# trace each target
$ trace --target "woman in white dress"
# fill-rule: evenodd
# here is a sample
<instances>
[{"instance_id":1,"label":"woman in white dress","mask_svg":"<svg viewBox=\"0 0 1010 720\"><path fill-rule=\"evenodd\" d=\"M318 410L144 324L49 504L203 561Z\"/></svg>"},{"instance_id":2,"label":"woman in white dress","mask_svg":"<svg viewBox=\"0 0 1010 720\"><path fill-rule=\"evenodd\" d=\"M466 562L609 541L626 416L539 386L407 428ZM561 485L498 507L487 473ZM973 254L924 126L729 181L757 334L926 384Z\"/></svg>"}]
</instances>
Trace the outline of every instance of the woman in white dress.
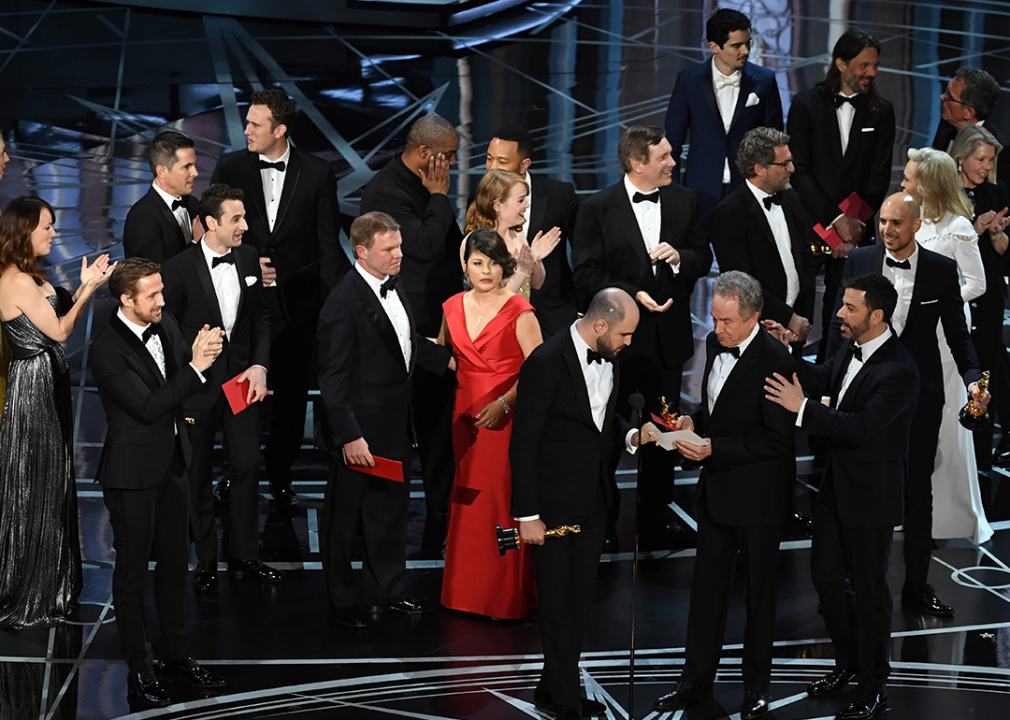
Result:
<instances>
[{"instance_id":1,"label":"woman in white dress","mask_svg":"<svg viewBox=\"0 0 1010 720\"><path fill-rule=\"evenodd\" d=\"M972 224L972 209L958 182L956 164L950 156L936 149L909 149L902 187L920 203L922 210L922 224L915 237L920 246L955 260L961 281L961 295L969 328L968 302L982 295L986 288L985 274L978 246L978 237ZM933 521L932 534L934 538L969 538L977 544L988 540L993 532L986 519L981 501L972 434L958 423L958 413L967 398L965 387L940 325L938 332L944 379L945 400L932 482L933 500Z\"/></svg>"}]
</instances>

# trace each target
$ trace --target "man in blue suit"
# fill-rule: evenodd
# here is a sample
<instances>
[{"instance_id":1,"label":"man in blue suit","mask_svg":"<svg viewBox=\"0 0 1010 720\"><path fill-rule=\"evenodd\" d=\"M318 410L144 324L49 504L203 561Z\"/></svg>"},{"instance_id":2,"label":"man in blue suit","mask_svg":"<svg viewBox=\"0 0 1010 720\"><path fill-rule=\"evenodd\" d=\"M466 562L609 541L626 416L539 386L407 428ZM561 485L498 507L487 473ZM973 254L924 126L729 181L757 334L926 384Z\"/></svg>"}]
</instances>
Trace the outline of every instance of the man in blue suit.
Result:
<instances>
[{"instance_id":1,"label":"man in blue suit","mask_svg":"<svg viewBox=\"0 0 1010 720\"><path fill-rule=\"evenodd\" d=\"M679 159L686 137L691 135L684 179L680 177L679 168L674 168L674 180L692 189L697 195L706 225L719 202L743 182L743 178L734 162L741 139L751 129L762 126L783 130L783 118L781 100L773 71L748 62L752 42L750 19L738 11L724 8L717 11L707 22L706 33L713 58L679 73L671 98L665 123L666 136L673 148L673 157Z\"/></svg>"}]
</instances>

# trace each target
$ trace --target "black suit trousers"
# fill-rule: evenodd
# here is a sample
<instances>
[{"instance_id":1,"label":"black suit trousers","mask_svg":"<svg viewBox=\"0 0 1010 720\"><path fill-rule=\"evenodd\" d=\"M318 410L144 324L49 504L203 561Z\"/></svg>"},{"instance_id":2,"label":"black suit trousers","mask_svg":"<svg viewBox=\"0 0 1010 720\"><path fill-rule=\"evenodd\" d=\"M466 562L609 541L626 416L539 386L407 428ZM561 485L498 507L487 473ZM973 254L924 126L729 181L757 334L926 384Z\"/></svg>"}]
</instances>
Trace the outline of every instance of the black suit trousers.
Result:
<instances>
[{"instance_id":1,"label":"black suit trousers","mask_svg":"<svg viewBox=\"0 0 1010 720\"><path fill-rule=\"evenodd\" d=\"M742 672L745 690L765 692L770 684L774 624L776 615L781 525L734 527L722 525L713 520L703 498L696 504L697 532L697 554L694 567L687 631L685 664L682 679L704 688L712 688L720 659L733 579L736 574L738 554L746 585L746 619L742 665Z\"/></svg>"},{"instance_id":2,"label":"black suit trousers","mask_svg":"<svg viewBox=\"0 0 1010 720\"><path fill-rule=\"evenodd\" d=\"M254 404L237 415L233 414L223 394L219 393L218 401L210 409L198 411L187 410L187 415L193 417L195 422L188 430L193 453L189 471L190 493L190 529L199 562L218 562L218 550L212 476L214 443L217 430L222 429L230 468L230 492L228 505L227 540L228 557L242 560L254 560L259 558L259 512L258 501L260 420L258 404Z\"/></svg>"},{"instance_id":3,"label":"black suit trousers","mask_svg":"<svg viewBox=\"0 0 1010 720\"><path fill-rule=\"evenodd\" d=\"M134 673L152 670L153 654L146 638L144 591L147 585L149 560L155 560L154 583L155 599L161 630L161 643L169 660L189 656L184 605L189 556L189 540L186 521L189 499L185 465L177 447L165 478L155 486L141 490L104 488L103 494L113 532L113 545L116 552L116 562L113 574L113 599L116 610L116 622L129 672Z\"/></svg>"},{"instance_id":4,"label":"black suit trousers","mask_svg":"<svg viewBox=\"0 0 1010 720\"><path fill-rule=\"evenodd\" d=\"M335 608L394 604L407 596L403 580L406 561L406 536L410 491L407 482L396 482L349 470L342 460L333 459L326 491L320 529L320 546L331 606ZM361 579L357 582L351 566L351 546L360 519L364 542ZM410 452L408 447L400 453L405 468L410 468Z\"/></svg>"},{"instance_id":5,"label":"black suit trousers","mask_svg":"<svg viewBox=\"0 0 1010 720\"><path fill-rule=\"evenodd\" d=\"M836 668L860 672L860 688L875 690L885 683L889 672L890 637L893 606L887 576L893 528L850 528L843 525L837 509L832 480L826 473L815 507L811 559L812 578L822 607L823 617L836 651Z\"/></svg>"},{"instance_id":6,"label":"black suit trousers","mask_svg":"<svg viewBox=\"0 0 1010 720\"><path fill-rule=\"evenodd\" d=\"M548 693L553 703L565 710L581 711L579 659L594 602L599 564L606 528L606 511L602 496L602 488L597 484L596 495L590 515L581 525L581 532L561 538L547 538L543 546L533 546L535 576L538 592L539 614L544 663L539 689Z\"/></svg>"},{"instance_id":7,"label":"black suit trousers","mask_svg":"<svg viewBox=\"0 0 1010 720\"><path fill-rule=\"evenodd\" d=\"M429 515L433 513L447 513L455 468L455 459L452 442L452 413L455 395L455 373L447 372L439 376L421 367L416 367L414 373L411 390L411 413L422 473L426 505Z\"/></svg>"},{"instance_id":8,"label":"black suit trousers","mask_svg":"<svg viewBox=\"0 0 1010 720\"><path fill-rule=\"evenodd\" d=\"M909 453L904 490L905 502L903 558L905 566L905 584L911 586L926 584L932 553L932 479L942 415L942 403L929 402L920 397L912 423L911 436L915 442L915 450Z\"/></svg>"},{"instance_id":9,"label":"black suit trousers","mask_svg":"<svg viewBox=\"0 0 1010 720\"><path fill-rule=\"evenodd\" d=\"M991 417L994 411L1005 434L1010 426L1010 361L1003 339L1004 300L1002 296L988 293L971 302L972 331L971 335L981 369L990 371L990 391L992 395L989 411ZM977 464L980 471L992 470L992 456L994 424L990 423L987 427L973 434Z\"/></svg>"},{"instance_id":10,"label":"black suit trousers","mask_svg":"<svg viewBox=\"0 0 1010 720\"><path fill-rule=\"evenodd\" d=\"M824 270L824 282L825 288L823 297L821 334L816 360L818 365L828 360L826 353L831 324L836 312L835 307L835 302L841 282L846 258L834 258L829 255L817 257L814 272L816 276L822 266Z\"/></svg>"}]
</instances>

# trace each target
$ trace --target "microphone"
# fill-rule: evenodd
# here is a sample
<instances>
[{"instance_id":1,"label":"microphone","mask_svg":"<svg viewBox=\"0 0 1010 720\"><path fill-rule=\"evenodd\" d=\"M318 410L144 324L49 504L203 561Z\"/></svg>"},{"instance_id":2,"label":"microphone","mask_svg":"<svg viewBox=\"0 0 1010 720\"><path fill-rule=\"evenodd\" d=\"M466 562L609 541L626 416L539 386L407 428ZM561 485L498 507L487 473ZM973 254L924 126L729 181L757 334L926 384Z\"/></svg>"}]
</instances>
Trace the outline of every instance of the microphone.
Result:
<instances>
[{"instance_id":1,"label":"microphone","mask_svg":"<svg viewBox=\"0 0 1010 720\"><path fill-rule=\"evenodd\" d=\"M640 415L644 408L644 396L640 393L637 392L630 395L629 400L633 409L635 409Z\"/></svg>"},{"instance_id":2,"label":"microphone","mask_svg":"<svg viewBox=\"0 0 1010 720\"><path fill-rule=\"evenodd\" d=\"M631 635L629 653L629 717L634 717L635 652L637 609L637 588L639 537L639 520L641 495L636 486L634 536L634 546L632 572ZM641 427L643 423L644 397L641 393L635 392L629 396L629 401L637 416L638 438L639 450L636 454L636 485L641 484Z\"/></svg>"}]
</instances>

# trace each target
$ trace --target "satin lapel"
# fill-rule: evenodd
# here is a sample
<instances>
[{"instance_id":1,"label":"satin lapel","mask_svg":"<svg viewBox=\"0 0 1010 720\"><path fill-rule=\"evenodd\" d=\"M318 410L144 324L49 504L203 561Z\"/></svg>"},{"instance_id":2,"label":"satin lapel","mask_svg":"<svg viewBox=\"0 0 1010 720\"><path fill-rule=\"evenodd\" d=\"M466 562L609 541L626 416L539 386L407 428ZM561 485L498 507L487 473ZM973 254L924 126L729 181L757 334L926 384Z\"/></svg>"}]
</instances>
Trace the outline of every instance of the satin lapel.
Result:
<instances>
[{"instance_id":1,"label":"satin lapel","mask_svg":"<svg viewBox=\"0 0 1010 720\"><path fill-rule=\"evenodd\" d=\"M200 284L204 292L205 298L210 310L212 322L210 323L212 327L224 328L224 324L220 309L219 301L216 295L210 271L207 267L203 253L202 248L195 248L195 250L191 255L195 273L200 280Z\"/></svg>"},{"instance_id":2,"label":"satin lapel","mask_svg":"<svg viewBox=\"0 0 1010 720\"><path fill-rule=\"evenodd\" d=\"M588 390L582 368L576 353L576 349L570 334L564 339L563 358L569 370L576 401L584 417L584 421L591 427L596 429L588 394ZM616 393L612 393L612 398L616 396Z\"/></svg>"},{"instance_id":3,"label":"satin lapel","mask_svg":"<svg viewBox=\"0 0 1010 720\"><path fill-rule=\"evenodd\" d=\"M731 133L742 112L746 106L746 101L756 85L755 82L749 71L751 66L747 65L741 70L741 79L738 97L730 127Z\"/></svg>"},{"instance_id":4,"label":"satin lapel","mask_svg":"<svg viewBox=\"0 0 1010 720\"><path fill-rule=\"evenodd\" d=\"M625 234L626 239L642 263L652 270L652 263L645 248L644 240L635 214L632 207L631 201L628 197L622 180L616 188L616 197L612 198L611 203L615 211L615 216L619 225ZM662 212L664 224L666 212L665 208ZM664 203L661 202L662 207L673 203ZM661 238L663 228L661 223ZM672 207L668 210L672 212Z\"/></svg>"},{"instance_id":5,"label":"satin lapel","mask_svg":"<svg viewBox=\"0 0 1010 720\"><path fill-rule=\"evenodd\" d=\"M841 150L841 137L839 127L837 113L834 104L833 98L824 91L820 91L818 97L822 103L822 121L827 129L830 144L837 163L841 166L844 159ZM850 133L850 147L851 145L851 131Z\"/></svg>"},{"instance_id":6,"label":"satin lapel","mask_svg":"<svg viewBox=\"0 0 1010 720\"><path fill-rule=\"evenodd\" d=\"M373 326L382 340L389 350L395 357L402 358L403 354L393 326L379 300L372 291L363 278L358 275L356 279L358 286L358 306L366 318Z\"/></svg>"},{"instance_id":7,"label":"satin lapel","mask_svg":"<svg viewBox=\"0 0 1010 720\"><path fill-rule=\"evenodd\" d=\"M531 187L530 192L533 199L530 213L529 234L528 241L532 242L538 232L550 229L542 227L546 211L546 208L549 201L549 196L544 188L542 183L537 183L532 180L532 175L528 175Z\"/></svg>"},{"instance_id":8,"label":"satin lapel","mask_svg":"<svg viewBox=\"0 0 1010 720\"><path fill-rule=\"evenodd\" d=\"M289 158L289 164L284 175L284 181L277 215L274 226L275 233L282 225L293 196L296 191L300 177L301 169L298 153L292 146Z\"/></svg>"},{"instance_id":9,"label":"satin lapel","mask_svg":"<svg viewBox=\"0 0 1010 720\"><path fill-rule=\"evenodd\" d=\"M402 280L394 290L402 304L408 319L411 353L409 370L411 374L416 366L417 351L418 351L415 340L416 336L415 329L415 322L409 302L405 295ZM397 347L399 350L399 342L397 341ZM395 329L394 331L394 340L395 338ZM402 356L402 349L400 351Z\"/></svg>"},{"instance_id":10,"label":"satin lapel","mask_svg":"<svg viewBox=\"0 0 1010 720\"><path fill-rule=\"evenodd\" d=\"M238 320L241 316L243 304L248 290L245 280L246 274L252 275L252 273L244 264L240 254L233 250L231 251L235 259L235 268L238 276L239 288L239 297L238 306L236 312L236 325L238 324Z\"/></svg>"},{"instance_id":11,"label":"satin lapel","mask_svg":"<svg viewBox=\"0 0 1010 720\"><path fill-rule=\"evenodd\" d=\"M702 397L700 409L704 421L702 428L708 428L709 413L708 412L708 382L716 354L714 351L718 343L714 333L710 333L706 340L706 358L704 371L702 379Z\"/></svg>"},{"instance_id":12,"label":"satin lapel","mask_svg":"<svg viewBox=\"0 0 1010 720\"><path fill-rule=\"evenodd\" d=\"M846 410L852 407L853 399L858 395L860 387L875 364L879 362L884 355L888 353L891 343L897 339L893 336L882 346L875 351L864 363L851 382L838 408L841 411L844 404Z\"/></svg>"},{"instance_id":13,"label":"satin lapel","mask_svg":"<svg viewBox=\"0 0 1010 720\"><path fill-rule=\"evenodd\" d=\"M156 202L162 216L169 224L173 229L179 248L185 248L186 244L185 236L182 229L179 224L178 220L158 193L153 188L148 192L153 195L153 200Z\"/></svg>"},{"instance_id":14,"label":"satin lapel","mask_svg":"<svg viewBox=\"0 0 1010 720\"><path fill-rule=\"evenodd\" d=\"M760 329L757 335L737 361L724 383L713 409L713 415L717 414L723 408L733 409L732 400L735 391L749 371L756 365L761 354L763 346L766 341L764 331ZM728 397L729 401L718 402Z\"/></svg>"},{"instance_id":15,"label":"satin lapel","mask_svg":"<svg viewBox=\"0 0 1010 720\"><path fill-rule=\"evenodd\" d=\"M613 387L609 397L604 419L604 428L613 427L613 422L616 409L618 392L617 391L620 386L620 368L617 362L612 362L613 372ZM644 418L639 418L639 423L644 424Z\"/></svg>"},{"instance_id":16,"label":"satin lapel","mask_svg":"<svg viewBox=\"0 0 1010 720\"><path fill-rule=\"evenodd\" d=\"M777 252L777 247L774 236L766 215L759 201L747 187L744 191L743 201L747 208L773 249Z\"/></svg>"},{"instance_id":17,"label":"satin lapel","mask_svg":"<svg viewBox=\"0 0 1010 720\"><path fill-rule=\"evenodd\" d=\"M861 96L857 101L855 112L850 130L848 143L844 157L844 163L846 166L850 164L857 158L861 156L860 150L864 133L862 133L862 129L869 113L867 105L867 100L865 96Z\"/></svg>"},{"instance_id":18,"label":"satin lapel","mask_svg":"<svg viewBox=\"0 0 1010 720\"><path fill-rule=\"evenodd\" d=\"M928 259L924 263L925 254L924 249L920 247L915 251L919 256L917 260L915 277L913 281L913 290L903 331L903 335L919 316L919 309L922 297L922 289L928 281L927 275L928 273ZM881 257L883 257L883 248L880 252ZM883 267L883 259L879 265Z\"/></svg>"},{"instance_id":19,"label":"satin lapel","mask_svg":"<svg viewBox=\"0 0 1010 720\"><path fill-rule=\"evenodd\" d=\"M114 310L110 323L111 327L120 335L148 371L149 376L155 381L154 387L159 387L166 382L154 358L141 341L130 329L125 326ZM163 347L166 351L166 370L168 370L167 351L163 340Z\"/></svg>"},{"instance_id":20,"label":"satin lapel","mask_svg":"<svg viewBox=\"0 0 1010 720\"><path fill-rule=\"evenodd\" d=\"M269 228L269 223L266 211L265 198L263 188L263 182L261 173L259 169L259 156L255 153L249 152L246 163L247 172L249 176L248 187L252 188L252 197L251 199L254 211L258 216L265 228Z\"/></svg>"},{"instance_id":21,"label":"satin lapel","mask_svg":"<svg viewBox=\"0 0 1010 720\"><path fill-rule=\"evenodd\" d=\"M711 60L706 62L705 67L699 78L700 86L700 93L709 107L715 122L720 131L724 131L724 125L718 107L713 86L712 69Z\"/></svg>"}]
</instances>

